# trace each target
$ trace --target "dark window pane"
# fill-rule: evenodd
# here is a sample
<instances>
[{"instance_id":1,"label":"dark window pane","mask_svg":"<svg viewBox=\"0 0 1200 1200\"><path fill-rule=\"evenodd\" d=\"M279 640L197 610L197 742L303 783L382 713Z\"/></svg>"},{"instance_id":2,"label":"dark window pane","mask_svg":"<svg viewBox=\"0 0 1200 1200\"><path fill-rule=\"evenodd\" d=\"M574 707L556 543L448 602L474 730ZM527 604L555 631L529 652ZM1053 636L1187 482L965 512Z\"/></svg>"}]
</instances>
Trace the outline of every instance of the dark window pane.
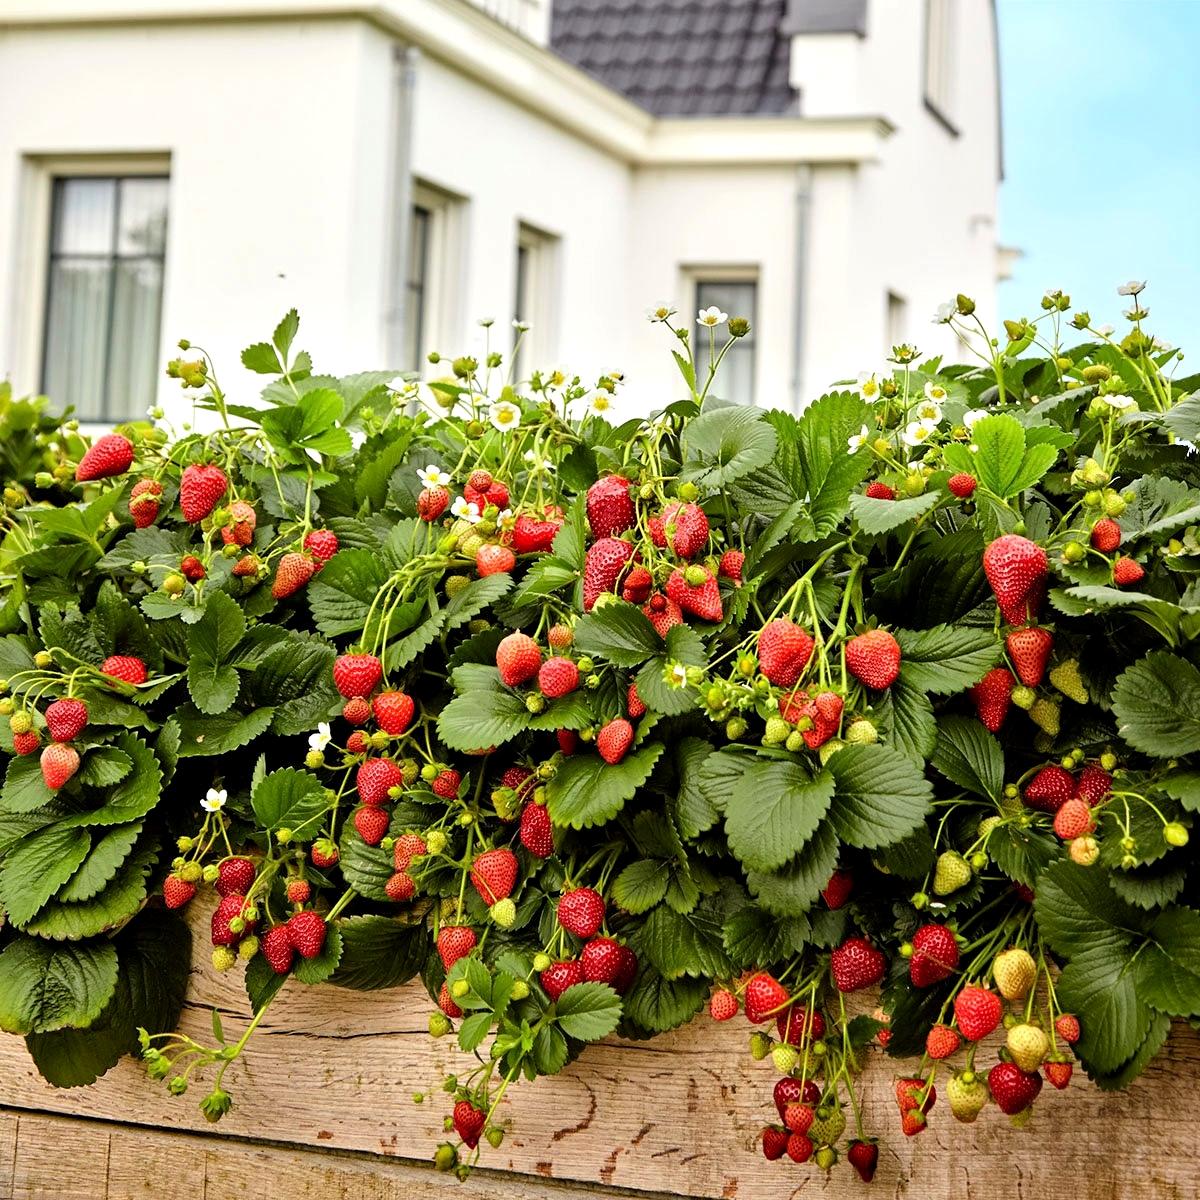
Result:
<instances>
[{"instance_id":1,"label":"dark window pane","mask_svg":"<svg viewBox=\"0 0 1200 1200\"><path fill-rule=\"evenodd\" d=\"M53 249L56 254L87 254L106 255L111 254L116 196L115 181L110 178L57 180Z\"/></svg>"},{"instance_id":2,"label":"dark window pane","mask_svg":"<svg viewBox=\"0 0 1200 1200\"><path fill-rule=\"evenodd\" d=\"M428 269L431 211L417 204L411 212L407 289L406 340L402 370L418 370L424 351L424 336L428 287Z\"/></svg>"},{"instance_id":3,"label":"dark window pane","mask_svg":"<svg viewBox=\"0 0 1200 1200\"><path fill-rule=\"evenodd\" d=\"M165 238L167 215L167 180L157 178L123 179L120 184L119 223L117 253L123 256L163 255L165 251Z\"/></svg>"},{"instance_id":4,"label":"dark window pane","mask_svg":"<svg viewBox=\"0 0 1200 1200\"><path fill-rule=\"evenodd\" d=\"M81 420L98 420L104 416L104 390L111 266L105 259L63 260L52 263L49 283L43 391L61 405L73 404Z\"/></svg>"},{"instance_id":5,"label":"dark window pane","mask_svg":"<svg viewBox=\"0 0 1200 1200\"><path fill-rule=\"evenodd\" d=\"M157 366L163 267L159 259L126 260L117 264L114 284L111 344L108 371L109 410L113 414L139 415L153 404L158 378Z\"/></svg>"},{"instance_id":6,"label":"dark window pane","mask_svg":"<svg viewBox=\"0 0 1200 1200\"><path fill-rule=\"evenodd\" d=\"M518 243L516 253L515 289L514 304L514 320L528 323L530 319L529 275L531 251L529 246ZM514 359L512 377L519 380L522 376L522 347L518 343ZM519 336L514 328L513 335L515 340Z\"/></svg>"},{"instance_id":7,"label":"dark window pane","mask_svg":"<svg viewBox=\"0 0 1200 1200\"><path fill-rule=\"evenodd\" d=\"M696 285L696 311L715 306L731 318L744 316L750 323L750 332L733 345L723 359L713 389L713 394L741 403L754 403L756 298L757 284L753 281L719 280L699 280ZM729 339L728 322L712 329L696 323L694 330L694 350L701 382L706 377L710 358L710 345L714 345L718 354Z\"/></svg>"}]
</instances>

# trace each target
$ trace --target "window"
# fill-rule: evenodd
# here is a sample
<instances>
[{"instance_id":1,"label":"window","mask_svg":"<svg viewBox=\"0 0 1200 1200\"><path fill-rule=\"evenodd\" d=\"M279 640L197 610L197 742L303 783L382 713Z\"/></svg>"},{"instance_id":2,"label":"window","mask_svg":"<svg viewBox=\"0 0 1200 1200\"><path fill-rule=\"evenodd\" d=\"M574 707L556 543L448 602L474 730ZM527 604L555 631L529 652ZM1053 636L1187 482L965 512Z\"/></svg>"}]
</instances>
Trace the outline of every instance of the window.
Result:
<instances>
[{"instance_id":1,"label":"window","mask_svg":"<svg viewBox=\"0 0 1200 1200\"><path fill-rule=\"evenodd\" d=\"M887 296L885 357L890 357L893 348L905 342L907 334L907 302L903 297L892 291L888 291Z\"/></svg>"},{"instance_id":2,"label":"window","mask_svg":"<svg viewBox=\"0 0 1200 1200\"><path fill-rule=\"evenodd\" d=\"M695 311L715 306L732 317L745 317L750 323L750 331L745 337L735 340L723 359L711 393L738 403L751 404L755 401L756 313L757 283L754 279L700 276L695 280ZM729 338L727 323L712 330L696 323L693 334L693 345L700 385L707 377L711 334L715 331L715 348L718 355Z\"/></svg>"},{"instance_id":3,"label":"window","mask_svg":"<svg viewBox=\"0 0 1200 1200\"><path fill-rule=\"evenodd\" d=\"M81 421L116 422L142 414L153 402L157 387L167 211L168 180L165 176L83 176L52 179L50 243L42 356L42 390L58 403L74 405Z\"/></svg>"},{"instance_id":4,"label":"window","mask_svg":"<svg viewBox=\"0 0 1200 1200\"><path fill-rule=\"evenodd\" d=\"M513 362L512 380L525 378L535 367L545 367L553 353L555 310L553 300L555 289L558 239L550 234L523 223L518 225L515 257L513 319L529 327L520 340Z\"/></svg>"},{"instance_id":5,"label":"window","mask_svg":"<svg viewBox=\"0 0 1200 1200\"><path fill-rule=\"evenodd\" d=\"M428 314L430 239L433 214L430 208L416 203L411 212L406 285L406 315L405 345L402 370L417 371L428 349L425 345L425 338Z\"/></svg>"},{"instance_id":6,"label":"window","mask_svg":"<svg viewBox=\"0 0 1200 1200\"><path fill-rule=\"evenodd\" d=\"M954 49L954 6L957 0L926 0L925 59L925 103L930 112L952 133L957 134L958 130L953 121L955 108Z\"/></svg>"}]
</instances>

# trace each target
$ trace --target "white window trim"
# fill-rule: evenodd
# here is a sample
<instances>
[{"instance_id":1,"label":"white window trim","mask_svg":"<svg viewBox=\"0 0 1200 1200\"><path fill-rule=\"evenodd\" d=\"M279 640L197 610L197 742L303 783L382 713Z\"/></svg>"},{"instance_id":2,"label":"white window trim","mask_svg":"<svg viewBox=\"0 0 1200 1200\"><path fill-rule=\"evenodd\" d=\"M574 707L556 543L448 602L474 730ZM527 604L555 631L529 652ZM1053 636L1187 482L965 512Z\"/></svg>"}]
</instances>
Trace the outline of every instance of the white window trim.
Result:
<instances>
[{"instance_id":1,"label":"white window trim","mask_svg":"<svg viewBox=\"0 0 1200 1200\"><path fill-rule=\"evenodd\" d=\"M462 300L466 293L467 241L469 226L466 199L427 182L414 180L410 202L411 206L425 208L430 214L427 253L423 323L423 347L417 347L421 358L414 368L423 373L430 369L436 376L445 370L430 368L423 356L433 349L453 356L464 335ZM413 320L413 314L406 314L406 320Z\"/></svg>"},{"instance_id":2,"label":"white window trim","mask_svg":"<svg viewBox=\"0 0 1200 1200\"><path fill-rule=\"evenodd\" d=\"M15 272L10 284L14 319L9 352L16 394L37 394L41 386L50 249L53 181L57 177L135 176L171 175L171 155L163 151L133 154L28 154L23 157L16 227L22 232L15 256ZM172 223L168 216L163 279L164 317L171 258Z\"/></svg>"},{"instance_id":3,"label":"white window trim","mask_svg":"<svg viewBox=\"0 0 1200 1200\"><path fill-rule=\"evenodd\" d=\"M558 344L561 276L561 237L527 222L518 220L513 260L515 296L516 248L524 248L529 254L528 279L530 300L529 311L521 315L530 327L522 339L521 350L522 372L527 378L534 369L546 369L554 364Z\"/></svg>"},{"instance_id":4,"label":"white window trim","mask_svg":"<svg viewBox=\"0 0 1200 1200\"><path fill-rule=\"evenodd\" d=\"M682 267L681 291L684 296L683 302L677 306L686 318L686 329L694 336L698 307L698 284L710 282L723 282L753 284L755 288L756 308L761 308L762 276L760 265L752 263L737 264L701 265L688 264ZM754 383L752 403L759 406L762 382L760 366L758 329L754 328ZM730 312L729 317L748 316L753 326L759 325L759 312L752 315ZM698 356L699 350L693 345L693 354Z\"/></svg>"},{"instance_id":5,"label":"white window trim","mask_svg":"<svg viewBox=\"0 0 1200 1200\"><path fill-rule=\"evenodd\" d=\"M960 134L955 118L957 103L956 88L957 80L955 0L925 0L924 9L925 13L923 46L923 96L926 109L954 137Z\"/></svg>"}]
</instances>

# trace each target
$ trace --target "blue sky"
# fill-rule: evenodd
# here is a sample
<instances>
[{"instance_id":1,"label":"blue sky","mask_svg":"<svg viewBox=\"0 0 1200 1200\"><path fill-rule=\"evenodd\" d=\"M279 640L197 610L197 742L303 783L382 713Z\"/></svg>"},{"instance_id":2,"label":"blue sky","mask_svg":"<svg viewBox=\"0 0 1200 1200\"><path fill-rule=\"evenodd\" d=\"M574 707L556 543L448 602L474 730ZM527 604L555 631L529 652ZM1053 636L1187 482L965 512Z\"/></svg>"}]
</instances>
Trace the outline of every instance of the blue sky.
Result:
<instances>
[{"instance_id":1,"label":"blue sky","mask_svg":"<svg viewBox=\"0 0 1200 1200\"><path fill-rule=\"evenodd\" d=\"M1151 310L1150 330L1200 357L1200 16L1200 0L998 0L1003 96L1005 179L1001 192L1000 239L1025 251L1011 280L1000 287L1003 316L1033 315L1045 287L1061 287L1097 321L1124 326L1116 286L1130 278L1149 281L1142 300Z\"/></svg>"}]
</instances>

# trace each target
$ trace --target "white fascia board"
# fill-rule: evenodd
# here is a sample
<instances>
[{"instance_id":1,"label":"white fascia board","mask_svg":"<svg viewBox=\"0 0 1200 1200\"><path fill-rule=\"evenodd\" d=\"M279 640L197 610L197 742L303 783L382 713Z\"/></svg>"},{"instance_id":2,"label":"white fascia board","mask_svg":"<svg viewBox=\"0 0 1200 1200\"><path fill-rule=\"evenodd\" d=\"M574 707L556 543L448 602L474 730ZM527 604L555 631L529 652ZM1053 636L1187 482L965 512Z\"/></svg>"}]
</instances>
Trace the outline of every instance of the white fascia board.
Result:
<instances>
[{"instance_id":1,"label":"white fascia board","mask_svg":"<svg viewBox=\"0 0 1200 1200\"><path fill-rule=\"evenodd\" d=\"M364 19L632 165L643 166L863 162L877 157L879 144L893 129L882 117L808 119L803 117L656 118L553 53L511 30L465 0L264 0L0 0L0 30L83 24L97 25L351 18Z\"/></svg>"}]
</instances>

